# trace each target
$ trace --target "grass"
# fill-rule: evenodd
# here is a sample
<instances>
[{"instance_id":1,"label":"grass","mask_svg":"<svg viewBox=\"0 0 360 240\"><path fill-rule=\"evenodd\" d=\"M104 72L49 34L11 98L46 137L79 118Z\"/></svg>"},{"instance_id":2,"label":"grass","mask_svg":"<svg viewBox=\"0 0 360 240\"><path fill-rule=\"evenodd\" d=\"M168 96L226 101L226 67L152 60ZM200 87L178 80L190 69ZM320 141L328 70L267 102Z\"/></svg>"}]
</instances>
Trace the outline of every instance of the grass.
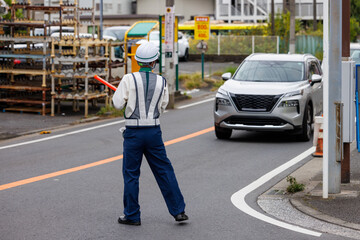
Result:
<instances>
[{"instance_id":1,"label":"grass","mask_svg":"<svg viewBox=\"0 0 360 240\"><path fill-rule=\"evenodd\" d=\"M123 117L124 115L124 109L120 110L114 108L113 106L108 105L106 106L101 108L96 114L97 116L106 117Z\"/></svg>"},{"instance_id":2,"label":"grass","mask_svg":"<svg viewBox=\"0 0 360 240\"><path fill-rule=\"evenodd\" d=\"M202 79L201 73L196 73L192 74L183 74L179 76L179 81L185 89L189 90L197 88L202 88L207 86L207 84L204 80L203 82Z\"/></svg>"}]
</instances>

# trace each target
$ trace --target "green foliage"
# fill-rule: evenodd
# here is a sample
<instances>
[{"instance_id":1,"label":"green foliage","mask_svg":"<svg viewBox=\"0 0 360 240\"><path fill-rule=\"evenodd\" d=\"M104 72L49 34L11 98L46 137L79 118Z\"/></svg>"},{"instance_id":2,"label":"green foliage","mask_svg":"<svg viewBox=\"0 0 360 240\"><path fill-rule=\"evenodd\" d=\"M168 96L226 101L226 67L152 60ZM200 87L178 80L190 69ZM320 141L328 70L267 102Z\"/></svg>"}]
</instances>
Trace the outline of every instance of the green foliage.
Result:
<instances>
[{"instance_id":1,"label":"green foliage","mask_svg":"<svg viewBox=\"0 0 360 240\"><path fill-rule=\"evenodd\" d=\"M290 184L287 188L287 192L291 193L295 193L301 191L303 191L305 187L305 186L306 185L297 183L296 179L294 177L290 176L287 177L287 182L291 183Z\"/></svg>"},{"instance_id":2,"label":"green foliage","mask_svg":"<svg viewBox=\"0 0 360 240\"><path fill-rule=\"evenodd\" d=\"M226 69L225 67L224 73L229 72L230 72L232 76L235 72L237 68L238 67L227 67Z\"/></svg>"},{"instance_id":3,"label":"green foliage","mask_svg":"<svg viewBox=\"0 0 360 240\"><path fill-rule=\"evenodd\" d=\"M290 12L286 12L288 13L284 13L280 14L281 13L276 14L274 21L275 26L274 31L275 29L275 35L288 38L290 34ZM302 28L301 21L296 19L295 22L295 33L298 33ZM271 28L271 22L268 22L267 26L264 29L264 33L269 36L272 35Z\"/></svg>"},{"instance_id":4,"label":"green foliage","mask_svg":"<svg viewBox=\"0 0 360 240\"><path fill-rule=\"evenodd\" d=\"M201 73L196 73L192 74L185 74L179 75L179 80L185 89L189 90L197 88L199 88L207 86L207 85L202 79Z\"/></svg>"},{"instance_id":5,"label":"green foliage","mask_svg":"<svg viewBox=\"0 0 360 240\"><path fill-rule=\"evenodd\" d=\"M124 110L126 109L119 110L114 108L113 106L108 105L106 106L101 108L96 114L97 116L110 117L120 117L124 116Z\"/></svg>"},{"instance_id":6,"label":"green foliage","mask_svg":"<svg viewBox=\"0 0 360 240\"><path fill-rule=\"evenodd\" d=\"M357 37L360 31L360 28L359 21L357 21L355 17L351 17L350 20L350 40L351 42L355 42L357 41Z\"/></svg>"},{"instance_id":7,"label":"green foliage","mask_svg":"<svg viewBox=\"0 0 360 240\"><path fill-rule=\"evenodd\" d=\"M350 19L350 41L352 42L356 42L357 40L357 36L359 35L360 31L359 22L360 24L360 1L356 0L351 0L350 4L351 4L350 10L351 8L350 14L351 18Z\"/></svg>"},{"instance_id":8,"label":"green foliage","mask_svg":"<svg viewBox=\"0 0 360 240\"><path fill-rule=\"evenodd\" d=\"M350 7L351 11L351 17L355 18L357 22L360 22L360 1L356 0L351 0L351 9Z\"/></svg>"},{"instance_id":9,"label":"green foliage","mask_svg":"<svg viewBox=\"0 0 360 240\"><path fill-rule=\"evenodd\" d=\"M24 17L23 13L23 9L17 9L15 13L16 18L22 18ZM1 17L3 17L3 19L10 20L11 18L11 11L9 10L7 14ZM5 0L5 1L9 7L12 5L12 0Z\"/></svg>"}]
</instances>

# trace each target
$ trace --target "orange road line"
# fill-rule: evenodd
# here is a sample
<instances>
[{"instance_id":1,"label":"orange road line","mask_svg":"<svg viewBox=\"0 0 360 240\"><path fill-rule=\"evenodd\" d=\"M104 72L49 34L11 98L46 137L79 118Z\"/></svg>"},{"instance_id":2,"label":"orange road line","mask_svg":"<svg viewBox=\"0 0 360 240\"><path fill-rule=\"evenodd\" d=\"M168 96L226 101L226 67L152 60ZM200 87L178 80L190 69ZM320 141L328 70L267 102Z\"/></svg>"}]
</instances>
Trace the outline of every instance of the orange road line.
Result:
<instances>
[{"instance_id":1,"label":"orange road line","mask_svg":"<svg viewBox=\"0 0 360 240\"><path fill-rule=\"evenodd\" d=\"M0 191L20 186L39 181L47 179L66 174L74 172L101 165L119 160L123 158L123 155L119 155L114 157L113 157L87 164L72 168L59 171L42 175L17 181L2 185L0 185ZM187 140L201 135L210 132L214 130L214 126L206 129L190 134L165 142L164 145L166 146Z\"/></svg>"}]
</instances>

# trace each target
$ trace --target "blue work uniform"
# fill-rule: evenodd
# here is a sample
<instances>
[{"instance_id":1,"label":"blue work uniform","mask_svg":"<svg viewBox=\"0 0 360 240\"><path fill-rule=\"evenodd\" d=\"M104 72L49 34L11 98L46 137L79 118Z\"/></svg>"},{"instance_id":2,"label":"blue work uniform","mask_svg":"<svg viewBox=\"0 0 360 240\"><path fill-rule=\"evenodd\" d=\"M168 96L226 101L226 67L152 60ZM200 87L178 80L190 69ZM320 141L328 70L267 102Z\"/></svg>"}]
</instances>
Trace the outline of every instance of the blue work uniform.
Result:
<instances>
[{"instance_id":1,"label":"blue work uniform","mask_svg":"<svg viewBox=\"0 0 360 240\"><path fill-rule=\"evenodd\" d=\"M171 163L167 156L161 133L159 118L161 110L161 105L164 98L163 94L167 94L166 80L162 77L151 72L151 68L142 68L139 72L125 75L122 81L125 79L123 87L120 85L113 98L114 106L120 108L122 104L115 104L121 100L126 102L125 115L125 121L126 129L123 134L124 139L123 166L124 190L123 202L124 204L124 213L127 219L134 221L140 221L140 206L138 201L139 189L139 183L140 169L144 154L158 184L169 211L173 217L185 211L185 204L183 196L181 192ZM135 96L131 96L131 92L136 93ZM124 97L120 94L129 95Z\"/></svg>"}]
</instances>

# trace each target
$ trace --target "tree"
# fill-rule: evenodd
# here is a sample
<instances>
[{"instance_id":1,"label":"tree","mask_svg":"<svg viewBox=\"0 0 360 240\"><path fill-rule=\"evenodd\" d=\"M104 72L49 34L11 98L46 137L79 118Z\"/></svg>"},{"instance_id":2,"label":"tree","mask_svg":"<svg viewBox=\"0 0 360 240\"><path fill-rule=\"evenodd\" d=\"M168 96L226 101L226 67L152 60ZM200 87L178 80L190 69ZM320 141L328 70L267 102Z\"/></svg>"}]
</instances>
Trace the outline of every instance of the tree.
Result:
<instances>
[{"instance_id":1,"label":"tree","mask_svg":"<svg viewBox=\"0 0 360 240\"><path fill-rule=\"evenodd\" d=\"M274 35L275 35L275 15L274 4L274 0L271 0L271 34Z\"/></svg>"},{"instance_id":2,"label":"tree","mask_svg":"<svg viewBox=\"0 0 360 240\"><path fill-rule=\"evenodd\" d=\"M356 0L351 0L351 17L355 18L357 22L360 22L360 1Z\"/></svg>"}]
</instances>

